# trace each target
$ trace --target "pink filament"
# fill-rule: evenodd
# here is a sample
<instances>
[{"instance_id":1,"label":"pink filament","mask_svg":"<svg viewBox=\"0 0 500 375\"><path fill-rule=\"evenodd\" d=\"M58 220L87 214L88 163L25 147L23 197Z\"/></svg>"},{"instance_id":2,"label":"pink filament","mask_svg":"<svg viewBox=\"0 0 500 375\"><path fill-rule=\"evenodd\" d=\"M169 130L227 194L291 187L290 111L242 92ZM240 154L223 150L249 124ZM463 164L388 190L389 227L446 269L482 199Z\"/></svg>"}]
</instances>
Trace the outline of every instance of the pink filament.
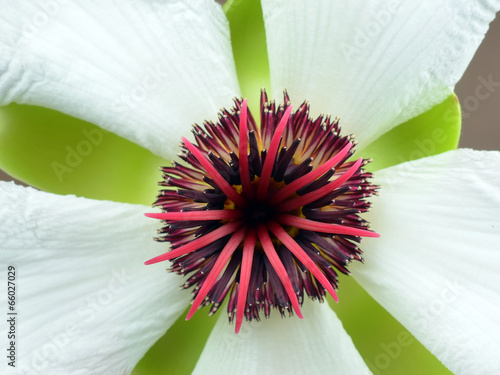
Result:
<instances>
[{"instance_id":1,"label":"pink filament","mask_svg":"<svg viewBox=\"0 0 500 375\"><path fill-rule=\"evenodd\" d=\"M286 211L290 211L306 205L325 196L347 181L359 168L363 161L363 159L361 158L354 163L354 165L341 175L341 176L320 188L311 192L295 198L286 201L278 205L278 210L283 212Z\"/></svg>"},{"instance_id":2,"label":"pink filament","mask_svg":"<svg viewBox=\"0 0 500 375\"><path fill-rule=\"evenodd\" d=\"M182 140L186 147L195 157L207 172L224 194L238 206L241 207L246 207L246 200L233 189L232 187L220 174L208 159L204 157L197 147L190 143L187 139L183 137Z\"/></svg>"},{"instance_id":3,"label":"pink filament","mask_svg":"<svg viewBox=\"0 0 500 375\"><path fill-rule=\"evenodd\" d=\"M308 173L287 185L282 188L275 193L270 199L273 204L277 204L281 202L290 195L298 190L303 187L312 182L332 168L342 160L346 155L352 147L352 143L350 141L341 151L322 165L314 170Z\"/></svg>"},{"instance_id":4,"label":"pink filament","mask_svg":"<svg viewBox=\"0 0 500 375\"><path fill-rule=\"evenodd\" d=\"M331 295L337 303L338 301L338 297L330 282L328 281L326 277L314 262L305 252L300 246L278 223L273 221L269 221L268 224L269 230L292 252L303 264L311 273L323 286Z\"/></svg>"},{"instance_id":5,"label":"pink filament","mask_svg":"<svg viewBox=\"0 0 500 375\"><path fill-rule=\"evenodd\" d=\"M187 244L168 252L151 259L145 262L145 265L148 265L175 258L184 255L188 253L199 249L225 236L234 232L240 228L243 223L242 221L236 221L225 224L217 229Z\"/></svg>"},{"instance_id":6,"label":"pink filament","mask_svg":"<svg viewBox=\"0 0 500 375\"><path fill-rule=\"evenodd\" d=\"M240 118L239 141L239 170L241 182L244 194L251 199L254 195L254 191L251 185L249 167L248 154L248 150L247 117L248 117L247 110L247 99L244 99L242 105Z\"/></svg>"},{"instance_id":7,"label":"pink filament","mask_svg":"<svg viewBox=\"0 0 500 375\"><path fill-rule=\"evenodd\" d=\"M265 253L283 285L289 297L293 307L298 317L302 319L303 318L298 301L297 296L294 291L291 282L290 278L287 273L286 270L278 256L269 235L267 228L263 225L259 223L257 230L259 239L261 243Z\"/></svg>"},{"instance_id":8,"label":"pink filament","mask_svg":"<svg viewBox=\"0 0 500 375\"><path fill-rule=\"evenodd\" d=\"M283 225L287 225L306 230L315 231L323 233L329 233L342 235L346 235L370 237L375 237L377 238L381 236L377 233L367 230L349 227L343 225L331 224L327 223L319 222L296 216L288 214L280 214L275 218Z\"/></svg>"},{"instance_id":9,"label":"pink filament","mask_svg":"<svg viewBox=\"0 0 500 375\"><path fill-rule=\"evenodd\" d=\"M243 240L245 233L245 228L242 228L235 233L234 233L228 242L222 250L215 263L198 293L187 315L186 320L190 320L210 290L216 282L221 272L236 249Z\"/></svg>"},{"instance_id":10,"label":"pink filament","mask_svg":"<svg viewBox=\"0 0 500 375\"><path fill-rule=\"evenodd\" d=\"M240 275L236 316L235 333L239 332L242 324L248 291L250 281L253 258L257 237L255 230L250 230L247 234L244 242Z\"/></svg>"},{"instance_id":11,"label":"pink filament","mask_svg":"<svg viewBox=\"0 0 500 375\"><path fill-rule=\"evenodd\" d=\"M244 211L237 209L232 210L211 210L189 211L174 212L156 213L146 213L145 216L151 218L163 220L180 221L178 220L187 221L194 221L217 220L233 220L242 218L244 215Z\"/></svg>"},{"instance_id":12,"label":"pink filament","mask_svg":"<svg viewBox=\"0 0 500 375\"><path fill-rule=\"evenodd\" d=\"M271 141L271 143L265 159L260 178L259 185L257 189L257 198L260 202L264 199L267 193L269 185L272 172L282 135L288 122L288 120L291 114L292 107L290 104L287 108L281 120Z\"/></svg>"}]
</instances>

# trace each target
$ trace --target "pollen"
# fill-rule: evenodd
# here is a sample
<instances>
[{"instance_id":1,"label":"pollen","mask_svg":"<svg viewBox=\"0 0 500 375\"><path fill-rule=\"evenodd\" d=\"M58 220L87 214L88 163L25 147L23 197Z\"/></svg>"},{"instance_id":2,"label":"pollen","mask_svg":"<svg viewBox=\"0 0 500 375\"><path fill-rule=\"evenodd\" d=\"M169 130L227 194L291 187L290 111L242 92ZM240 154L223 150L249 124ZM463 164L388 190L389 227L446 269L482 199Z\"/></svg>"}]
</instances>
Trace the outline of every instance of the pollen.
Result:
<instances>
[{"instance_id":1,"label":"pollen","mask_svg":"<svg viewBox=\"0 0 500 375\"><path fill-rule=\"evenodd\" d=\"M246 99L235 98L232 110L221 109L217 123L209 122L193 126L194 143L183 137L179 156L182 161L163 168L163 187L154 204L163 213L152 213L145 216L162 220L162 227L156 240L170 243L170 251L145 262L151 264L168 260L172 263L169 270L186 278L182 289L193 288L192 305L186 318L190 319L199 308L209 305L209 314L215 313L226 299L229 321L235 323L235 332L239 332L243 320L259 320L262 315L269 317L272 311L278 311L283 316L295 314L302 319L300 308L305 296L323 302L327 292L337 301L338 273L349 274L347 267L351 261L363 261L359 244L362 237L379 237L359 215L370 209L369 197L376 193L378 187L370 182L372 175L363 168L370 161L353 157L355 144L354 136L340 136L339 120L322 115L314 120L309 117L309 104L306 100L295 112L285 90L283 105L275 105L262 90L260 104L260 128L248 108Z\"/></svg>"}]
</instances>

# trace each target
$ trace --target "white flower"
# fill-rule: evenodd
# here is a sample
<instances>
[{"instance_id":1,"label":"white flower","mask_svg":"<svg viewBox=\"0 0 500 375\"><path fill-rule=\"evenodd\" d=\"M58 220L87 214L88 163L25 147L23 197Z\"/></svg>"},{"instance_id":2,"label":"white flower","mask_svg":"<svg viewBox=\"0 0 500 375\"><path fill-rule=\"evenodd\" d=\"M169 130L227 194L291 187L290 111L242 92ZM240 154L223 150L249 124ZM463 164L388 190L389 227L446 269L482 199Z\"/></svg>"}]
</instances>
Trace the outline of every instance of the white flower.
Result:
<instances>
[{"instance_id":1,"label":"white flower","mask_svg":"<svg viewBox=\"0 0 500 375\"><path fill-rule=\"evenodd\" d=\"M37 2L22 1L3 3L0 15L0 104L15 102L49 107L95 123L168 159L174 159L178 142L192 123L214 118L220 107L229 107L232 97L239 94L227 22L219 5L210 0L149 2L128 0L78 4L64 0ZM162 264L143 266L144 261L165 251L163 246L150 240L156 224L143 216L148 207L45 193L7 183L0 183L0 257L3 267L15 267L17 291L17 371L22 374L128 374L147 350L170 326L189 304L190 294L178 291L179 278L165 272ZM500 216L500 153L457 150L378 171L375 182L384 186L369 220L382 238L363 240L366 264L353 267L353 277L383 306L400 321L452 371L458 374L492 374L500 372L500 268ZM339 115L344 131L355 133L361 149L392 128L424 112L446 99L468 64L500 5L498 1L392 1L358 1L351 3L262 0L273 89L278 93L285 87L297 100L308 98L313 110ZM195 373L251 374L306 373L364 374L369 371L333 311L326 305L304 304L304 320L272 318L236 337L222 315L196 367ZM3 280L2 297L8 293ZM443 304L439 311L428 307Z\"/></svg>"}]
</instances>

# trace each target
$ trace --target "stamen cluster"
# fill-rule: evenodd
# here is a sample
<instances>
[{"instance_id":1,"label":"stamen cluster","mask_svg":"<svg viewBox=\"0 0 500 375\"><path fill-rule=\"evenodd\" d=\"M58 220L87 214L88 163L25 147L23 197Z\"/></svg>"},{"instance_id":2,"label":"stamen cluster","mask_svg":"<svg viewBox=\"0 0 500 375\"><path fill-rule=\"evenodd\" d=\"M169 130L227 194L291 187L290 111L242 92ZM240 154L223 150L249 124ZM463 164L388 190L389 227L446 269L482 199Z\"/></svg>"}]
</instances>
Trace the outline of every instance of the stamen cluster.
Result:
<instances>
[{"instance_id":1,"label":"stamen cluster","mask_svg":"<svg viewBox=\"0 0 500 375\"><path fill-rule=\"evenodd\" d=\"M157 240L171 243L171 251L149 260L146 264L169 260L173 263L169 270L188 277L182 288L193 288L193 303L187 319L200 307L211 305L210 314L215 313L227 296L229 321L236 320L236 333L240 328L244 317L249 321L260 318L262 312L267 318L275 308L283 315L296 313L301 318L300 308L305 295L323 301L327 290L337 301L338 272L348 274L347 265L352 260L362 261L361 252L357 245L361 236L378 237L358 215L371 207L366 199L376 192L377 187L369 182L371 174L362 169L368 160L359 159L350 161L355 143L352 136L340 136L339 120L321 115L313 121L309 116L309 102L304 102L294 114L286 91L283 105L277 106L262 90L261 97L260 130L248 109L246 99L234 99L235 107L230 111L222 109L217 123L205 122L204 127L194 124L195 144L183 138L179 157L185 162L162 168L164 180L159 184L166 188L160 192L154 205L161 208L163 213L146 215L163 221L164 225Z\"/></svg>"}]
</instances>

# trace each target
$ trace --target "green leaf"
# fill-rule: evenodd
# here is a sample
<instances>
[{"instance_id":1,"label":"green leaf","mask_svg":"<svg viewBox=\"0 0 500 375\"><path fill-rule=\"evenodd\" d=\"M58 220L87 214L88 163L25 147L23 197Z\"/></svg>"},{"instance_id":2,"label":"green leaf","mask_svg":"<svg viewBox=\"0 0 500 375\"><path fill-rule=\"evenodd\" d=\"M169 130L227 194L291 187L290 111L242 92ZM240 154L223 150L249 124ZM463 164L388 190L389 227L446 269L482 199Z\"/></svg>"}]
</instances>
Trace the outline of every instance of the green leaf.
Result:
<instances>
[{"instance_id":1,"label":"green leaf","mask_svg":"<svg viewBox=\"0 0 500 375\"><path fill-rule=\"evenodd\" d=\"M240 87L243 97L248 98L249 109L258 119L260 111L260 92L261 88L270 89L270 75L265 30L261 5L259 0L233 0L226 3L224 7L230 26L233 53Z\"/></svg>"},{"instance_id":2,"label":"green leaf","mask_svg":"<svg viewBox=\"0 0 500 375\"><path fill-rule=\"evenodd\" d=\"M89 198L150 205L154 200L158 190L157 182L162 177L158 169L160 165L165 165L166 161L154 155L150 152L131 142L89 123L55 111L40 107L12 104L5 107L0 107L0 167L14 177L42 190L59 194L73 194Z\"/></svg>"},{"instance_id":3,"label":"green leaf","mask_svg":"<svg viewBox=\"0 0 500 375\"><path fill-rule=\"evenodd\" d=\"M461 115L460 106L457 97L452 93L447 99L440 104L435 106L426 112L396 127L380 137L366 148L356 153L366 158L372 158L373 162L368 165L367 169L373 171L385 168L408 161L434 155L457 148L461 129Z\"/></svg>"}]
</instances>

